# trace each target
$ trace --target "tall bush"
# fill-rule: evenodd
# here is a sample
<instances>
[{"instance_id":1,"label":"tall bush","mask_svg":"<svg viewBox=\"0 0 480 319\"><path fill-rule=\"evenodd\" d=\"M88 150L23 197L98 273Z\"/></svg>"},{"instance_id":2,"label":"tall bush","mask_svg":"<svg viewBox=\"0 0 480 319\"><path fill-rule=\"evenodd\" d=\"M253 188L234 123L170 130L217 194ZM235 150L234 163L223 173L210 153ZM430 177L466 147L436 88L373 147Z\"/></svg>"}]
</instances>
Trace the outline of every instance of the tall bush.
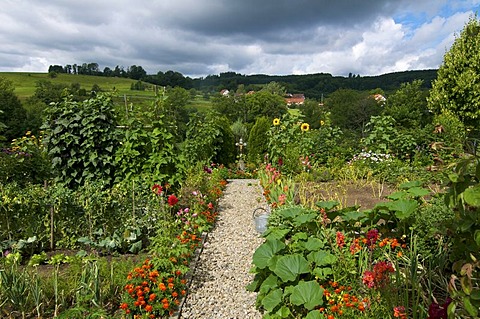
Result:
<instances>
[{"instance_id":1,"label":"tall bush","mask_svg":"<svg viewBox=\"0 0 480 319\"><path fill-rule=\"evenodd\" d=\"M258 163L262 161L264 156L268 150L268 145L267 132L269 131L271 124L271 120L266 117L259 117L256 121L250 132L248 139L248 157L249 161L253 162Z\"/></svg>"},{"instance_id":2,"label":"tall bush","mask_svg":"<svg viewBox=\"0 0 480 319\"><path fill-rule=\"evenodd\" d=\"M46 132L45 140L57 180L71 187L82 185L87 181L102 179L109 183L113 182L114 172L114 155L118 144L115 131L116 123L116 116L111 96L104 94L99 94L81 102L73 101L71 96L66 97L60 102L51 104L47 110L48 114L44 128Z\"/></svg>"}]
</instances>

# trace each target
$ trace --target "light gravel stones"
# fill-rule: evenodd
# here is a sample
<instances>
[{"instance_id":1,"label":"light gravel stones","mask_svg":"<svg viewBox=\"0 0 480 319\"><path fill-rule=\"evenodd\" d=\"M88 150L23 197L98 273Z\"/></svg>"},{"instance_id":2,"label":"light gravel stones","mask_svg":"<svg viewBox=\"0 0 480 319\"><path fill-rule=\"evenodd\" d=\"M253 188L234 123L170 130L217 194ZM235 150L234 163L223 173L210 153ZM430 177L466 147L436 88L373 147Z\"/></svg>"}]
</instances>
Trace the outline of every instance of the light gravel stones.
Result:
<instances>
[{"instance_id":1,"label":"light gravel stones","mask_svg":"<svg viewBox=\"0 0 480 319\"><path fill-rule=\"evenodd\" d=\"M248 273L252 266L252 257L255 250L264 241L255 230L252 214L256 207L267 207L258 180L248 179L229 180L223 196L218 203L219 219L216 226L207 236L203 249L193 272L193 277L188 294L181 307L178 318L199 319L251 319L262 318L262 314L255 309L256 293L247 292L246 287L253 279L253 274Z\"/></svg>"}]
</instances>

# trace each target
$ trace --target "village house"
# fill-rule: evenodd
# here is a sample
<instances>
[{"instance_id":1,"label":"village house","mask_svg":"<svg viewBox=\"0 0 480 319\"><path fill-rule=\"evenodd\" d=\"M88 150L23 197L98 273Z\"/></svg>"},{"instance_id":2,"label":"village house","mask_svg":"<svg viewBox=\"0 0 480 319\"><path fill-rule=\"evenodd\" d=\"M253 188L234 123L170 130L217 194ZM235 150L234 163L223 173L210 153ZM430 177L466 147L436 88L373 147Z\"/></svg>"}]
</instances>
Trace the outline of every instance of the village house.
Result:
<instances>
[{"instance_id":1,"label":"village house","mask_svg":"<svg viewBox=\"0 0 480 319\"><path fill-rule=\"evenodd\" d=\"M287 94L285 98L285 100L288 106L293 105L291 104L300 105L304 104L305 98L304 94Z\"/></svg>"}]
</instances>

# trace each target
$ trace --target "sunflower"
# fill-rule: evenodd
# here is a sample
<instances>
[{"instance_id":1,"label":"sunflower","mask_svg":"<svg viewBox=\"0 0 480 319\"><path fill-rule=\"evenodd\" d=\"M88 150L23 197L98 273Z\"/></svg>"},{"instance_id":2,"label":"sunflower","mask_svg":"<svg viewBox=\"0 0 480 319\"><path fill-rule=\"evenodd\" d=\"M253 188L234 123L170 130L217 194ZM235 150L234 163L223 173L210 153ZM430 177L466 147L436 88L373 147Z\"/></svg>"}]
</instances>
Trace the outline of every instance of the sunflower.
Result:
<instances>
[{"instance_id":1,"label":"sunflower","mask_svg":"<svg viewBox=\"0 0 480 319\"><path fill-rule=\"evenodd\" d=\"M279 118L275 118L273 121L273 125L276 126L278 126L280 123L280 119Z\"/></svg>"},{"instance_id":2,"label":"sunflower","mask_svg":"<svg viewBox=\"0 0 480 319\"><path fill-rule=\"evenodd\" d=\"M308 123L304 123L300 125L302 126L300 127L303 132L309 131L309 125Z\"/></svg>"}]
</instances>

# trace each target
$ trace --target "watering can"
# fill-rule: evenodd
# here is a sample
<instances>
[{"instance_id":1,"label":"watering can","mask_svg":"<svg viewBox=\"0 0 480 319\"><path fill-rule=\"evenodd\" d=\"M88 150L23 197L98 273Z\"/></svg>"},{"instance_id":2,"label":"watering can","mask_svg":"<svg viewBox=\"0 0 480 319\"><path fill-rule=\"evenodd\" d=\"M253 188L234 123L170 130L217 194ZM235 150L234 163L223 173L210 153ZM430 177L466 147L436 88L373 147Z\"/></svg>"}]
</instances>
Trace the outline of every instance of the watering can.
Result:
<instances>
[{"instance_id":1,"label":"watering can","mask_svg":"<svg viewBox=\"0 0 480 319\"><path fill-rule=\"evenodd\" d=\"M266 209L262 207L259 207L254 210L253 215L254 222L256 231L260 234L262 234L266 231L269 214L269 213Z\"/></svg>"}]
</instances>

